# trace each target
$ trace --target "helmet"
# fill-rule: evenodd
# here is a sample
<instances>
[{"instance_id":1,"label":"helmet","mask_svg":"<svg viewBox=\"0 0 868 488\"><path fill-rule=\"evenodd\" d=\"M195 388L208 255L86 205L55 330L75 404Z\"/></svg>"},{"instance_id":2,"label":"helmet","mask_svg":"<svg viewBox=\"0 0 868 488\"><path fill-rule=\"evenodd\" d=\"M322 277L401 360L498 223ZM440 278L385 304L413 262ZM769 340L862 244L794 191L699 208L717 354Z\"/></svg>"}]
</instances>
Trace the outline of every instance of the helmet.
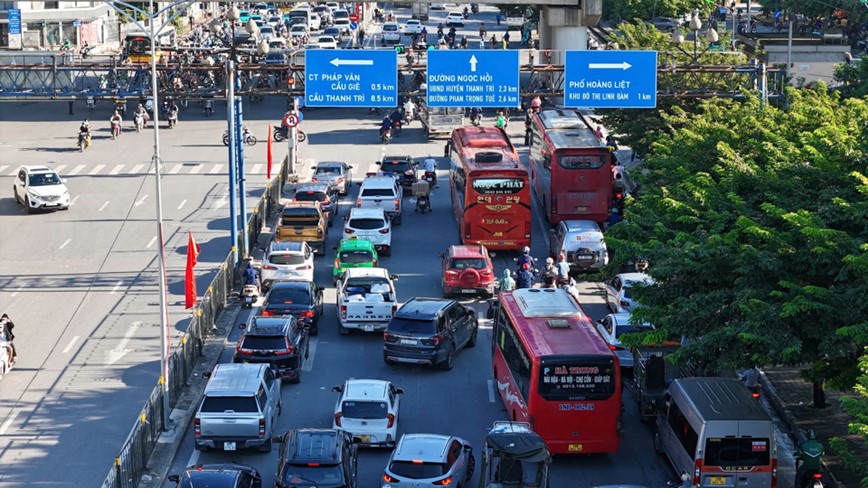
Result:
<instances>
[{"instance_id":1,"label":"helmet","mask_svg":"<svg viewBox=\"0 0 868 488\"><path fill-rule=\"evenodd\" d=\"M522 250L522 254L524 254L526 255L530 253L530 248L527 246L525 246Z\"/></svg>"},{"instance_id":2,"label":"helmet","mask_svg":"<svg viewBox=\"0 0 868 488\"><path fill-rule=\"evenodd\" d=\"M531 269L530 268L530 264L529 263L525 263L522 265L522 269L527 270Z\"/></svg>"},{"instance_id":3,"label":"helmet","mask_svg":"<svg viewBox=\"0 0 868 488\"><path fill-rule=\"evenodd\" d=\"M807 438L810 440L816 440L816 434L814 430L813 429L809 429L807 433Z\"/></svg>"},{"instance_id":4,"label":"helmet","mask_svg":"<svg viewBox=\"0 0 868 488\"><path fill-rule=\"evenodd\" d=\"M549 265L553 265L554 263L554 259L552 257L548 257L546 260L546 264Z\"/></svg>"}]
</instances>

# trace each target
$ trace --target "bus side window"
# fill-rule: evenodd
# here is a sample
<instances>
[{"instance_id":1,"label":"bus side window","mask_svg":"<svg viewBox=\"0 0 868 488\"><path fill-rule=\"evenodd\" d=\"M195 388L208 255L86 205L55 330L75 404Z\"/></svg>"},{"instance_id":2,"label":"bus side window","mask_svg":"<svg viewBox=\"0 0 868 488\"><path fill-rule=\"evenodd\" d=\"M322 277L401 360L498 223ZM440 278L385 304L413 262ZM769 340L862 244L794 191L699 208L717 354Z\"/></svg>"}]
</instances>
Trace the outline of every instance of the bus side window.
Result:
<instances>
[{"instance_id":1,"label":"bus side window","mask_svg":"<svg viewBox=\"0 0 868 488\"><path fill-rule=\"evenodd\" d=\"M669 404L668 421L676 436L684 449L691 458L695 457L698 440L698 435L685 417L675 401L670 400Z\"/></svg>"},{"instance_id":2,"label":"bus side window","mask_svg":"<svg viewBox=\"0 0 868 488\"><path fill-rule=\"evenodd\" d=\"M551 170L552 164L552 155L546 151L545 150L542 152L542 156L541 158L543 166L548 170Z\"/></svg>"}]
</instances>

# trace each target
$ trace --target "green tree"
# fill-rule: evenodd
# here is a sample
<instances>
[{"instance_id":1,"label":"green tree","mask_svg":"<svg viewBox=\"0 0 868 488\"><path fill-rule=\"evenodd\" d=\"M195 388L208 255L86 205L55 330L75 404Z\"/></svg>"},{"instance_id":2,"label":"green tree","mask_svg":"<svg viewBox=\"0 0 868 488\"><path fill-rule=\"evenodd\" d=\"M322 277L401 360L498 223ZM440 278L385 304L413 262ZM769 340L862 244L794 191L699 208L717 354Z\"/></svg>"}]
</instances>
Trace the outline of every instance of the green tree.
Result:
<instances>
[{"instance_id":1,"label":"green tree","mask_svg":"<svg viewBox=\"0 0 868 488\"><path fill-rule=\"evenodd\" d=\"M656 17L679 17L696 9L706 16L713 9L715 4L713 0L608 0L603 3L603 19L615 21L638 19L646 20Z\"/></svg>"},{"instance_id":2,"label":"green tree","mask_svg":"<svg viewBox=\"0 0 868 488\"><path fill-rule=\"evenodd\" d=\"M703 360L711 370L740 368L751 363L809 365L807 376L840 388L854 384L857 358L868 341L868 274L862 269L868 252L868 153L868 101L841 98L821 84L810 90L789 89L787 109L765 106L753 98L742 101L716 99L700 101L695 114L676 107L661 116L667 128L654 137L640 177L643 193L627 207L626 220L607 232L607 242L615 251L614 268L635 255L649 256L657 286L637 289L636 295L645 306L636 311L637 320L655 323L659 334L695 339L680 351L678 360Z\"/></svg>"},{"instance_id":3,"label":"green tree","mask_svg":"<svg viewBox=\"0 0 868 488\"><path fill-rule=\"evenodd\" d=\"M840 64L835 67L834 76L835 80L841 82L843 86L841 89L844 95L850 97L863 97L868 95L868 57L862 57L858 62L844 63Z\"/></svg>"},{"instance_id":4,"label":"green tree","mask_svg":"<svg viewBox=\"0 0 868 488\"><path fill-rule=\"evenodd\" d=\"M859 360L859 366L862 373L856 382L855 389L857 398L843 397L841 401L843 407L853 418L849 425L849 432L860 436L868 444L868 348L866 348L865 353ZM868 461L854 453L848 445L845 439L836 437L830 440L830 445L839 457L843 459L848 468L858 475L863 477L860 484L864 487L868 485Z\"/></svg>"}]
</instances>

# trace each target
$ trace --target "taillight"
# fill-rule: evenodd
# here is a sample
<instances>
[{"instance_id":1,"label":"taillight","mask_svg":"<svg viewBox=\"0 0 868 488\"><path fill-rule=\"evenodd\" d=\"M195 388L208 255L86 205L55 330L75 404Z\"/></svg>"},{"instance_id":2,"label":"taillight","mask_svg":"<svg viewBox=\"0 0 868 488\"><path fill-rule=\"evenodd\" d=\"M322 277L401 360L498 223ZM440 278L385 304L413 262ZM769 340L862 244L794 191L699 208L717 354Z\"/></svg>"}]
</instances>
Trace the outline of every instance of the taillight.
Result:
<instances>
[{"instance_id":1,"label":"taillight","mask_svg":"<svg viewBox=\"0 0 868 488\"><path fill-rule=\"evenodd\" d=\"M341 320L346 320L347 318L347 306L345 305L341 305L340 308L340 314Z\"/></svg>"},{"instance_id":2,"label":"taillight","mask_svg":"<svg viewBox=\"0 0 868 488\"><path fill-rule=\"evenodd\" d=\"M398 305L393 303L392 306L392 314L393 316L396 312L398 308Z\"/></svg>"},{"instance_id":3,"label":"taillight","mask_svg":"<svg viewBox=\"0 0 868 488\"><path fill-rule=\"evenodd\" d=\"M695 461L695 467L693 479L693 483L695 486L699 486L700 482L701 473L702 461L701 459Z\"/></svg>"},{"instance_id":4,"label":"taillight","mask_svg":"<svg viewBox=\"0 0 868 488\"><path fill-rule=\"evenodd\" d=\"M771 488L777 488L777 462L776 458L771 460L772 469L772 473Z\"/></svg>"},{"instance_id":5,"label":"taillight","mask_svg":"<svg viewBox=\"0 0 868 488\"><path fill-rule=\"evenodd\" d=\"M317 234L318 238L322 238L323 236L323 230L320 228L317 229Z\"/></svg>"},{"instance_id":6,"label":"taillight","mask_svg":"<svg viewBox=\"0 0 868 488\"><path fill-rule=\"evenodd\" d=\"M814 479L822 479L823 475L824 474L817 472L819 473L813 473L812 475Z\"/></svg>"},{"instance_id":7,"label":"taillight","mask_svg":"<svg viewBox=\"0 0 868 488\"><path fill-rule=\"evenodd\" d=\"M531 224L530 220L526 220L524 224L525 236L526 240L531 238Z\"/></svg>"},{"instance_id":8,"label":"taillight","mask_svg":"<svg viewBox=\"0 0 868 488\"><path fill-rule=\"evenodd\" d=\"M381 230L380 228L379 233L384 234L388 234L390 231L391 230L387 227L382 229Z\"/></svg>"},{"instance_id":9,"label":"taillight","mask_svg":"<svg viewBox=\"0 0 868 488\"><path fill-rule=\"evenodd\" d=\"M344 229L344 233L349 234L353 234L355 231L352 229L348 227L345 227Z\"/></svg>"},{"instance_id":10,"label":"taillight","mask_svg":"<svg viewBox=\"0 0 868 488\"><path fill-rule=\"evenodd\" d=\"M392 334L386 331L385 333L384 331L384 342L394 342L396 339L396 337Z\"/></svg>"},{"instance_id":11,"label":"taillight","mask_svg":"<svg viewBox=\"0 0 868 488\"><path fill-rule=\"evenodd\" d=\"M387 415L388 421L387 428L392 428L394 424L395 419L395 415L390 413L390 414Z\"/></svg>"},{"instance_id":12,"label":"taillight","mask_svg":"<svg viewBox=\"0 0 868 488\"><path fill-rule=\"evenodd\" d=\"M314 316L314 312L313 310L310 310L302 312L298 315L301 317L312 317Z\"/></svg>"},{"instance_id":13,"label":"taillight","mask_svg":"<svg viewBox=\"0 0 868 488\"><path fill-rule=\"evenodd\" d=\"M437 346L442 342L443 338L442 336L438 335L437 335L430 338L420 340L425 345Z\"/></svg>"},{"instance_id":14,"label":"taillight","mask_svg":"<svg viewBox=\"0 0 868 488\"><path fill-rule=\"evenodd\" d=\"M625 349L621 346L611 345L609 346L610 350L615 351L623 350Z\"/></svg>"},{"instance_id":15,"label":"taillight","mask_svg":"<svg viewBox=\"0 0 868 488\"><path fill-rule=\"evenodd\" d=\"M238 353L249 354L253 352L252 350L242 348L242 344L243 340L236 345L236 353Z\"/></svg>"},{"instance_id":16,"label":"taillight","mask_svg":"<svg viewBox=\"0 0 868 488\"><path fill-rule=\"evenodd\" d=\"M616 193L614 196L615 199L617 200L621 200L623 198L623 194L619 193Z\"/></svg>"},{"instance_id":17,"label":"taillight","mask_svg":"<svg viewBox=\"0 0 868 488\"><path fill-rule=\"evenodd\" d=\"M342 414L341 412L338 412L334 414L334 421L335 425L339 427L341 426L341 422Z\"/></svg>"},{"instance_id":18,"label":"taillight","mask_svg":"<svg viewBox=\"0 0 868 488\"><path fill-rule=\"evenodd\" d=\"M619 302L621 307L629 307L630 305L629 301L621 300Z\"/></svg>"},{"instance_id":19,"label":"taillight","mask_svg":"<svg viewBox=\"0 0 868 488\"><path fill-rule=\"evenodd\" d=\"M260 311L261 316L262 316L268 317L273 315L272 314L269 310L265 309L264 309Z\"/></svg>"},{"instance_id":20,"label":"taillight","mask_svg":"<svg viewBox=\"0 0 868 488\"><path fill-rule=\"evenodd\" d=\"M276 266L270 265L263 265L262 264L261 269L266 270L275 270L277 269Z\"/></svg>"},{"instance_id":21,"label":"taillight","mask_svg":"<svg viewBox=\"0 0 868 488\"><path fill-rule=\"evenodd\" d=\"M197 436L201 436L201 421L198 417L194 419L194 435Z\"/></svg>"},{"instance_id":22,"label":"taillight","mask_svg":"<svg viewBox=\"0 0 868 488\"><path fill-rule=\"evenodd\" d=\"M399 480L388 475L389 474L384 473L383 476L383 481L389 483L399 483Z\"/></svg>"},{"instance_id":23,"label":"taillight","mask_svg":"<svg viewBox=\"0 0 868 488\"><path fill-rule=\"evenodd\" d=\"M362 203L362 200L359 198L356 203L356 207L361 207Z\"/></svg>"},{"instance_id":24,"label":"taillight","mask_svg":"<svg viewBox=\"0 0 868 488\"><path fill-rule=\"evenodd\" d=\"M260 418L262 419L259 419L259 437L264 437L265 435L266 425L266 421L264 418Z\"/></svg>"},{"instance_id":25,"label":"taillight","mask_svg":"<svg viewBox=\"0 0 868 488\"><path fill-rule=\"evenodd\" d=\"M316 177L312 177L311 180L311 182L315 182L314 183L318 182L318 179Z\"/></svg>"},{"instance_id":26,"label":"taillight","mask_svg":"<svg viewBox=\"0 0 868 488\"><path fill-rule=\"evenodd\" d=\"M344 182L344 178L339 178L336 180L336 184L340 184Z\"/></svg>"},{"instance_id":27,"label":"taillight","mask_svg":"<svg viewBox=\"0 0 868 488\"><path fill-rule=\"evenodd\" d=\"M434 485L443 486L448 486L452 484L452 478L451 476L438 481L433 482Z\"/></svg>"},{"instance_id":28,"label":"taillight","mask_svg":"<svg viewBox=\"0 0 868 488\"><path fill-rule=\"evenodd\" d=\"M394 206L395 210L397 210L399 209L400 201L399 199L395 199L394 202Z\"/></svg>"}]
</instances>

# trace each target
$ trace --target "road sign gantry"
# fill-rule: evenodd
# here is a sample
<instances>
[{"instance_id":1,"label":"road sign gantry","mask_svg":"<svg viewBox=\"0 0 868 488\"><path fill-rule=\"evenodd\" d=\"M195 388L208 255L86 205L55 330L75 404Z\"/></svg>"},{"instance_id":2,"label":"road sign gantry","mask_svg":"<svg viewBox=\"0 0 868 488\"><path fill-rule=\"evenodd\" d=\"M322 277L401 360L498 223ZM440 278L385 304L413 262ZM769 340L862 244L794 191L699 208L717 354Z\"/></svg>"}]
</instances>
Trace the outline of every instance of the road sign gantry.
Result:
<instances>
[{"instance_id":1,"label":"road sign gantry","mask_svg":"<svg viewBox=\"0 0 868 488\"><path fill-rule=\"evenodd\" d=\"M305 105L312 107L395 107L397 103L397 53L392 50L308 50L305 55Z\"/></svg>"}]
</instances>

